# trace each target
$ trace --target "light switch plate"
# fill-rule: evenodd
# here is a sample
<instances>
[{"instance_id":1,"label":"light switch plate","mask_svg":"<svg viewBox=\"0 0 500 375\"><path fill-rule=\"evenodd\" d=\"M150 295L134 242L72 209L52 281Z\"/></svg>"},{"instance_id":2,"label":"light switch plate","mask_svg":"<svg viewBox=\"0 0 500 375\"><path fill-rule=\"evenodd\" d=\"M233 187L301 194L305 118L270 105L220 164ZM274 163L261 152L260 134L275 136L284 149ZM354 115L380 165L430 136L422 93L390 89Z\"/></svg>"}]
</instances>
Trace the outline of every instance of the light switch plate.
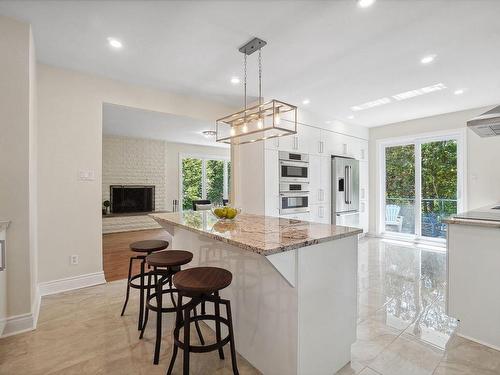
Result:
<instances>
[{"instance_id":1,"label":"light switch plate","mask_svg":"<svg viewBox=\"0 0 500 375\"><path fill-rule=\"evenodd\" d=\"M94 170L80 169L78 175L78 179L81 181L94 181L95 179L95 172Z\"/></svg>"}]
</instances>

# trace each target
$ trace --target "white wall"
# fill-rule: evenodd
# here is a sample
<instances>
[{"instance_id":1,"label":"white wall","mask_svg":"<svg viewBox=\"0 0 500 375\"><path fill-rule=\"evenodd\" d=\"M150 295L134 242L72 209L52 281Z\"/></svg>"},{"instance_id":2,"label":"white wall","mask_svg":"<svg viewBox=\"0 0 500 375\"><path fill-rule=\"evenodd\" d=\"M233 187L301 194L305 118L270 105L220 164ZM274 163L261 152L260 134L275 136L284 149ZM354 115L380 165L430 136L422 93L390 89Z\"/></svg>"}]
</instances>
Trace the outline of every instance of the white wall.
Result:
<instances>
[{"instance_id":1,"label":"white wall","mask_svg":"<svg viewBox=\"0 0 500 375\"><path fill-rule=\"evenodd\" d=\"M380 192L379 180L380 176L378 151L376 145L378 140L427 133L465 128L467 120L492 108L484 107L402 122L374 128L370 128L370 232L375 233L377 220L379 216L379 209L378 205ZM466 133L467 165L466 186L467 194L467 209L471 209L500 202L500 169L495 163L500 157L500 137L481 138L468 129Z\"/></svg>"},{"instance_id":2,"label":"white wall","mask_svg":"<svg viewBox=\"0 0 500 375\"><path fill-rule=\"evenodd\" d=\"M127 84L95 76L38 64L38 112L39 130L38 134L39 224L39 252L40 256L39 281L47 281L102 271L101 241L102 221L101 215L102 183L101 179L102 165L102 106L104 102L212 121L235 110L217 103ZM78 173L80 169L93 170L97 178L93 181L78 181ZM69 265L70 254L80 255L80 265Z\"/></svg>"},{"instance_id":3,"label":"white wall","mask_svg":"<svg viewBox=\"0 0 500 375\"><path fill-rule=\"evenodd\" d=\"M36 124L36 110L34 48L30 25L0 16L0 106L0 219L11 221L7 234L7 317L32 313L35 295L35 279L31 275L37 271L34 261L36 257L36 178L36 150L35 146Z\"/></svg>"}]
</instances>

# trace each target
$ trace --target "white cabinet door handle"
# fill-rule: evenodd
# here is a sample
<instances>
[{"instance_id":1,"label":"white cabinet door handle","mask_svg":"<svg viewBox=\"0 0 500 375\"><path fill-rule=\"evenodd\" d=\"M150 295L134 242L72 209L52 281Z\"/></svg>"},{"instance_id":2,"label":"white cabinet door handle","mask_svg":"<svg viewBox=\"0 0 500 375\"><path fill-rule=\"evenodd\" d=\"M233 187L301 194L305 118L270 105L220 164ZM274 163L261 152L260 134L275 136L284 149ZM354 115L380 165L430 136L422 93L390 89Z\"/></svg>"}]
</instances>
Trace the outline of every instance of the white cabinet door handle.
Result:
<instances>
[{"instance_id":1,"label":"white cabinet door handle","mask_svg":"<svg viewBox=\"0 0 500 375\"><path fill-rule=\"evenodd\" d=\"M0 258L1 256L0 265L0 271L4 271L6 268L6 241L4 240L0 240Z\"/></svg>"},{"instance_id":2,"label":"white cabinet door handle","mask_svg":"<svg viewBox=\"0 0 500 375\"><path fill-rule=\"evenodd\" d=\"M324 207L322 206L321 205L318 209L318 214L319 218L323 218L324 216Z\"/></svg>"},{"instance_id":3,"label":"white cabinet door handle","mask_svg":"<svg viewBox=\"0 0 500 375\"><path fill-rule=\"evenodd\" d=\"M343 144L343 154L348 154L348 144L344 143Z\"/></svg>"},{"instance_id":4,"label":"white cabinet door handle","mask_svg":"<svg viewBox=\"0 0 500 375\"><path fill-rule=\"evenodd\" d=\"M299 146L299 141L298 136L294 136L293 143L293 148L294 150L298 150Z\"/></svg>"},{"instance_id":5,"label":"white cabinet door handle","mask_svg":"<svg viewBox=\"0 0 500 375\"><path fill-rule=\"evenodd\" d=\"M324 151L324 143L323 141L319 141L319 153L323 153Z\"/></svg>"},{"instance_id":6,"label":"white cabinet door handle","mask_svg":"<svg viewBox=\"0 0 500 375\"><path fill-rule=\"evenodd\" d=\"M365 157L365 149L361 149L361 159L363 159L364 161Z\"/></svg>"}]
</instances>

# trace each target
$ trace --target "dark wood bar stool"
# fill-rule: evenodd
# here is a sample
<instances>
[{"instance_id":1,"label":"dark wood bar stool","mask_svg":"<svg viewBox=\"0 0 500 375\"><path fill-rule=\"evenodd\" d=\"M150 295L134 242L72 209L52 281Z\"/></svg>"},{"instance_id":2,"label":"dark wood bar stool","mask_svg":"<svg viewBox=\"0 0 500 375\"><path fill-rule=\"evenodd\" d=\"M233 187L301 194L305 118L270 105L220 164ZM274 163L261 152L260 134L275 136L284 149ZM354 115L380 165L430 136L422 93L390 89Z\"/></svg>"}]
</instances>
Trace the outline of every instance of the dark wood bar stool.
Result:
<instances>
[{"instance_id":1,"label":"dark wood bar stool","mask_svg":"<svg viewBox=\"0 0 500 375\"><path fill-rule=\"evenodd\" d=\"M239 375L237 364L230 301L220 298L219 291L230 285L232 281L232 274L227 270L216 267L196 267L177 272L173 278L173 282L178 291L176 322L174 330L174 343L172 357L166 375L171 375L179 347L183 350L183 375L189 375L189 361L190 353L204 353L218 350L220 359L224 359L223 346L229 342L230 346L233 374ZM190 324L202 320L211 320L215 322L216 332L216 342L212 344L199 346L190 344ZM214 303L214 315L205 314L190 316L199 303ZM228 335L222 339L221 335L221 323L228 328ZM227 318L223 318L220 313L220 304L225 305ZM183 297L191 298L191 300L183 305ZM180 340L180 331L183 327L183 341Z\"/></svg>"},{"instance_id":2,"label":"dark wood bar stool","mask_svg":"<svg viewBox=\"0 0 500 375\"><path fill-rule=\"evenodd\" d=\"M144 307L144 290L149 287L145 285L145 277L147 274L145 271L146 257L154 252L166 249L169 245L168 241L158 240L145 240L132 243L129 246L132 251L140 254L130 258L127 285L126 298L122 309L121 316L124 315L128 302L130 293L130 288L139 289L140 291L140 302L139 311L138 330L141 330L143 325ZM140 260L140 273L132 276L132 265L135 260ZM138 279L140 279L138 285L133 281Z\"/></svg>"},{"instance_id":3,"label":"dark wood bar stool","mask_svg":"<svg viewBox=\"0 0 500 375\"><path fill-rule=\"evenodd\" d=\"M144 323L141 330L140 339L142 339L147 325L150 310L156 312L156 339L153 363L158 365L161 345L162 329L162 313L172 313L177 311L174 295L178 291L172 287L172 276L180 271L182 265L188 264L192 260L193 256L191 252L179 250L167 250L153 253L146 257L146 264L153 269L148 272L148 281L146 301L146 309ZM163 306L163 294L169 294L174 307L167 307ZM205 344L198 323L196 327L201 343ZM151 289L156 290L151 294ZM154 277L154 284L151 283Z\"/></svg>"}]
</instances>

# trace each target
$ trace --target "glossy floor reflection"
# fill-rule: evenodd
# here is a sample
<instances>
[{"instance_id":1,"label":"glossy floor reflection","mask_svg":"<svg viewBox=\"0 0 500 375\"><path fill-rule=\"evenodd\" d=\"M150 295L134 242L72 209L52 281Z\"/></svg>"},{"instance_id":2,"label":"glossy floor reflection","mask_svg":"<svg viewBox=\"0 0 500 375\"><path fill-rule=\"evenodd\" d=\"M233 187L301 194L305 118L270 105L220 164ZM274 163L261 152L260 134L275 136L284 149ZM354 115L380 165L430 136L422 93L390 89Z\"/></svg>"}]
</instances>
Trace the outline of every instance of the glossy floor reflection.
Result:
<instances>
[{"instance_id":1,"label":"glossy floor reflection","mask_svg":"<svg viewBox=\"0 0 500 375\"><path fill-rule=\"evenodd\" d=\"M461 374L500 375L500 352L461 338L453 334L457 327L457 321L445 315L446 269L445 252L375 239L360 240L358 285L359 297L358 339L352 348L352 362L342 369L338 374L385 375L457 375ZM171 336L165 333L159 366L152 365L154 338L154 322L150 322L144 340L139 340L136 324L138 295L134 293L125 316L119 317L125 289L125 281L117 281L108 284L50 296L43 298L37 330L0 340L0 374L44 375L99 374L164 374L171 352ZM192 374L232 374L230 360L221 361L216 352L192 356ZM238 356L240 374L260 374L245 359ZM165 327L170 327L173 323L171 316L165 316ZM174 373L179 374L182 361L178 357ZM212 332L204 326L204 335L213 338Z\"/></svg>"},{"instance_id":2,"label":"glossy floor reflection","mask_svg":"<svg viewBox=\"0 0 500 375\"><path fill-rule=\"evenodd\" d=\"M461 338L455 334L458 328L458 322L445 314L446 288L446 254L444 249L406 244L402 242L368 238L360 241L358 275L358 320L357 341L352 348L352 361L337 374L428 375L434 374L445 375L473 374L484 375L500 374L500 352Z\"/></svg>"}]
</instances>

